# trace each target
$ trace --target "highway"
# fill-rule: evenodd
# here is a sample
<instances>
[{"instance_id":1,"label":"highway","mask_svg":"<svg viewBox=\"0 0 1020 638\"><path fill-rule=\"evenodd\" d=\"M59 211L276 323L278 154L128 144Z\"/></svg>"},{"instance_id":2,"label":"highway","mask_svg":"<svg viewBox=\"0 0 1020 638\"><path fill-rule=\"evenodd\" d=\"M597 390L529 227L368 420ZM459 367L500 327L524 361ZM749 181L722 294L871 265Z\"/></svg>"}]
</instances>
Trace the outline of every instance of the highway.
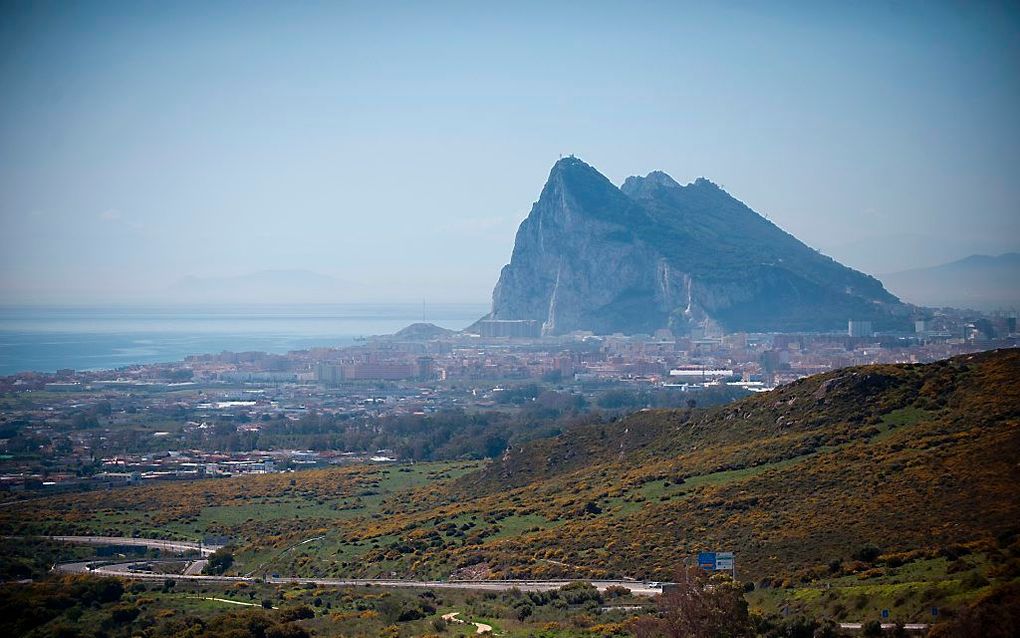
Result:
<instances>
[{"instance_id":1,"label":"highway","mask_svg":"<svg viewBox=\"0 0 1020 638\"><path fill-rule=\"evenodd\" d=\"M203 574L165 574L143 571L137 571L129 569L130 565L142 564L146 562L143 558L129 561L123 561L116 563L104 563L98 560L92 560L58 564L53 566L53 571L69 573L87 573L95 575L110 576L143 580L157 580L162 581L168 578L175 580L189 580L207 582L258 582L258 579L244 577L201 575Z\"/></svg>"},{"instance_id":2,"label":"highway","mask_svg":"<svg viewBox=\"0 0 1020 638\"><path fill-rule=\"evenodd\" d=\"M142 546L147 548L178 552L200 551L203 556L210 555L223 546L216 545L205 545L197 542L123 537L86 536L45 536L46 539L77 544Z\"/></svg>"},{"instance_id":3,"label":"highway","mask_svg":"<svg viewBox=\"0 0 1020 638\"><path fill-rule=\"evenodd\" d=\"M904 630L908 631L917 632L927 631L929 625L924 623L907 623L903 625ZM862 630L864 623L840 623L839 628L846 630ZM894 623L881 623L881 628L885 631L892 630L898 626Z\"/></svg>"},{"instance_id":4,"label":"highway","mask_svg":"<svg viewBox=\"0 0 1020 638\"><path fill-rule=\"evenodd\" d=\"M191 564L184 574L162 574L132 570L128 566L145 562L140 559L111 563L95 560L66 563L55 565L54 571L92 574L136 579L161 580L168 578L206 582L266 582L274 584L313 584L321 586L362 586L465 589L499 591L518 589L522 591L545 591L560 588L571 580L414 580L392 579L350 579L295 577L290 576L258 578L251 576L221 576L201 574L200 560ZM222 546L202 545L196 542L123 537L89 536L49 536L48 539L72 543L100 545L132 545L178 552L201 551L203 556L208 556ZM651 596L661 594L661 588L630 580L595 580L590 582L601 591L611 586L627 587L636 595ZM317 540L321 537L304 540L295 546Z\"/></svg>"},{"instance_id":5,"label":"highway","mask_svg":"<svg viewBox=\"0 0 1020 638\"><path fill-rule=\"evenodd\" d=\"M105 564L95 560L58 564L53 567L54 571L100 575L145 580L190 580L202 582L264 582L272 584L309 584L341 587L368 586L404 588L459 589L497 591L516 589L523 591L545 591L557 589L572 581L566 580L428 580L380 579L351 579L300 577L295 576L258 578L250 576L218 576L200 574L201 568L207 561L196 561L182 574L164 574L131 570L128 566L144 563L143 559ZM99 545L135 545L182 552L199 550L199 544L191 542L119 537L51 536L50 540ZM634 595L653 596L661 593L661 587L652 587L645 583L627 580L594 580L589 582L601 591L611 586L627 587ZM918 632L927 630L928 624L908 623L903 627L908 631ZM864 624L843 622L839 627L845 630L861 630ZM220 546L201 546L202 556L212 554ZM894 628L894 624L884 623L883 629Z\"/></svg>"},{"instance_id":6,"label":"highway","mask_svg":"<svg viewBox=\"0 0 1020 638\"><path fill-rule=\"evenodd\" d=\"M187 567L183 573L185 575L196 575L201 574L203 569L208 565L209 560L207 559L192 561Z\"/></svg>"},{"instance_id":7,"label":"highway","mask_svg":"<svg viewBox=\"0 0 1020 638\"><path fill-rule=\"evenodd\" d=\"M89 574L147 580L163 580L167 578L208 582L264 582L272 584L314 584L320 586L364 586L451 589L461 589L503 591L516 588L522 591L545 591L559 588L573 581L565 580L488 580L480 581L456 580L353 579L300 577L273 577L259 578L244 576L219 576L196 574L164 574L132 570L128 567L145 561L133 560L104 565L97 561L83 561L54 565L54 571ZM609 586L627 587L636 595L650 596L660 594L662 589L631 581L615 580L588 581L602 592Z\"/></svg>"}]
</instances>

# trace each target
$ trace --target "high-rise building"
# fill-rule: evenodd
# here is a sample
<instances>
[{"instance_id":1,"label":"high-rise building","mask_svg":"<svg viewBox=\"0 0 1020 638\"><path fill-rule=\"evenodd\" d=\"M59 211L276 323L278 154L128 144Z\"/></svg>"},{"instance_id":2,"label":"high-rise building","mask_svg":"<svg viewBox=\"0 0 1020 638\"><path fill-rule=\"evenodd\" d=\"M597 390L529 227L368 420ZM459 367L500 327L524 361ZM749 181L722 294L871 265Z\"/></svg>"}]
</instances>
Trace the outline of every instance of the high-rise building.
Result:
<instances>
[{"instance_id":1,"label":"high-rise building","mask_svg":"<svg viewBox=\"0 0 1020 638\"><path fill-rule=\"evenodd\" d=\"M848 335L851 337L869 337L873 336L872 323L869 321L860 321L851 319L848 323Z\"/></svg>"},{"instance_id":2,"label":"high-rise building","mask_svg":"<svg viewBox=\"0 0 1020 638\"><path fill-rule=\"evenodd\" d=\"M481 337L515 337L533 338L541 336L541 324L536 320L483 320L478 323Z\"/></svg>"},{"instance_id":3,"label":"high-rise building","mask_svg":"<svg viewBox=\"0 0 1020 638\"><path fill-rule=\"evenodd\" d=\"M431 357L419 357L417 360L417 378L420 380L430 380L434 378L435 374L435 360Z\"/></svg>"}]
</instances>

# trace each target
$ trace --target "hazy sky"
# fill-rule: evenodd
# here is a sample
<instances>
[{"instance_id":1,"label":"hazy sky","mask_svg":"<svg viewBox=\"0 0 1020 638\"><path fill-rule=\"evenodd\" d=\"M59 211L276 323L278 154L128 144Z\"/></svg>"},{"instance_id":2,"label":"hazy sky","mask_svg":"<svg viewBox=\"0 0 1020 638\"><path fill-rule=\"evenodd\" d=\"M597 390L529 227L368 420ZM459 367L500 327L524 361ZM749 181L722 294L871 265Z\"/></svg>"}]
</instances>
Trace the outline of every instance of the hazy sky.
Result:
<instances>
[{"instance_id":1,"label":"hazy sky","mask_svg":"<svg viewBox=\"0 0 1020 638\"><path fill-rule=\"evenodd\" d=\"M485 301L510 253L515 232L560 154L576 154L619 184L626 176L661 168L683 183L705 175L806 242L860 269L881 272L1020 247L1020 13L1015 3L779 3L502 2L455 3L3 2L0 16L0 301L91 300L156 295L184 276L231 276L267 269L303 269L373 285L378 299Z\"/></svg>"}]
</instances>

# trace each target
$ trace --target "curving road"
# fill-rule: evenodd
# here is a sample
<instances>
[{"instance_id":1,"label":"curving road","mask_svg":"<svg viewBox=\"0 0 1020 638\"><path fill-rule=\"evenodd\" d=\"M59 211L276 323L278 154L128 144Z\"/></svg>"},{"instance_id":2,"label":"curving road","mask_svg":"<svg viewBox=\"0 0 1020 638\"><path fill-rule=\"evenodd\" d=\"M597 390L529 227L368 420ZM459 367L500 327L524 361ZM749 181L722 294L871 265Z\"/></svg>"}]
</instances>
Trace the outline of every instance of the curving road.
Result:
<instances>
[{"instance_id":1,"label":"curving road","mask_svg":"<svg viewBox=\"0 0 1020 638\"><path fill-rule=\"evenodd\" d=\"M44 536L46 539L78 544L103 545L116 545L139 546L176 552L185 552L194 551L199 552L204 556L210 555L223 546L217 545L206 545L198 542L126 537L88 536Z\"/></svg>"},{"instance_id":2,"label":"curving road","mask_svg":"<svg viewBox=\"0 0 1020 638\"><path fill-rule=\"evenodd\" d=\"M546 591L559 588L572 581L568 580L483 580L477 581L457 580L345 579L302 577L268 577L263 579L246 576L218 576L200 574L201 569L207 561L201 560L193 562L183 574L163 574L132 570L128 567L144 561L133 560L106 564L99 561L81 561L54 565L53 570L70 573L84 573L141 580L188 580L208 582L264 582L274 584L313 584L321 586L365 586L503 591L514 589L522 591ZM102 545L135 545L174 551L198 551L201 544L193 542L117 537L65 536L49 536L48 539L67 542ZM651 596L662 594L661 586L651 586L645 583L628 580L594 580L589 582L601 591L611 586L627 587L634 595ZM926 631L929 625L922 623L909 623L903 627L908 631ZM840 623L841 630L861 630L863 623ZM201 545L201 551L204 556L211 554L221 546ZM882 624L883 629L894 628L895 624ZM455 622L464 622L456 617L449 619ZM483 633L480 625L478 633Z\"/></svg>"},{"instance_id":3,"label":"curving road","mask_svg":"<svg viewBox=\"0 0 1020 638\"><path fill-rule=\"evenodd\" d=\"M484 580L480 581L456 580L350 579L301 577L277 577L257 578L242 576L220 576L196 574L163 574L132 570L127 566L138 564L139 560L102 564L97 561L82 561L55 565L53 570L71 573L89 573L98 575L147 580L162 580L169 578L180 580L235 582L264 582L272 584L313 584L321 586L363 586L465 589L503 591L516 588L522 591L545 591L559 588L573 581L567 580ZM587 581L602 591L611 586L625 586L635 595L651 596L660 594L662 589L631 581L611 580Z\"/></svg>"},{"instance_id":4,"label":"curving road","mask_svg":"<svg viewBox=\"0 0 1020 638\"><path fill-rule=\"evenodd\" d=\"M218 576L201 574L199 564L206 561L196 561L182 574L171 575L132 570L127 567L143 561L136 560L113 563L94 560L73 562L55 565L53 570L72 573L84 573L136 579L163 580L167 578L214 582L265 582L275 584L313 584L323 586L371 586L394 587L444 588L503 591L516 588L522 591L545 591L560 588L572 580L446 580L351 579L300 577L269 577L262 579L249 576ZM222 546L206 545L195 542L123 537L87 536L50 536L45 538L64 542L99 545L133 545L179 552L200 551L203 556L209 555ZM661 594L661 588L630 580L595 580L590 583L602 591L611 586L626 587L635 595L651 596ZM303 541L298 545L322 538L317 537Z\"/></svg>"},{"instance_id":5,"label":"curving road","mask_svg":"<svg viewBox=\"0 0 1020 638\"><path fill-rule=\"evenodd\" d=\"M167 579L218 582L265 582L273 584L302 584L309 583L321 586L368 586L413 588L456 589L504 591L516 588L521 591L545 591L559 588L572 581L562 580L441 581L385 579L341 579L282 577L262 579L238 576L184 575L172 575L133 571L127 566L137 564L138 560L99 566L93 561L58 564L54 566L53 570L74 573L86 573L140 580L163 580ZM651 596L660 594L662 589L631 581L607 581L589 581L601 591L612 585L628 587L634 595ZM904 629L911 632L925 632L930 625L923 623L906 623ZM844 630L861 630L864 624L844 622L839 625ZM486 625L474 622L480 634L492 629ZM882 623L883 631L895 628L896 624ZM448 620L454 622L462 622L454 612ZM625 608L641 609L637 606ZM247 604L224 600L237 604Z\"/></svg>"}]
</instances>

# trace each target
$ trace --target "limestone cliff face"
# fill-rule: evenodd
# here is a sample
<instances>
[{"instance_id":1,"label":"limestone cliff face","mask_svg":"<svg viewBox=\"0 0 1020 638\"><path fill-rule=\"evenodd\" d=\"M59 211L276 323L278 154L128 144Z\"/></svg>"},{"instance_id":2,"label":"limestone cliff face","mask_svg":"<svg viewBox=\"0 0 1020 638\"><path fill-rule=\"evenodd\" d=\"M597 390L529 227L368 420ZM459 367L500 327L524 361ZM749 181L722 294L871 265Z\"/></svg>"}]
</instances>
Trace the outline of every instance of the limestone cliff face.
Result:
<instances>
[{"instance_id":1,"label":"limestone cliff face","mask_svg":"<svg viewBox=\"0 0 1020 638\"><path fill-rule=\"evenodd\" d=\"M628 179L620 190L596 170L576 158L566 158L555 164L538 201L519 229L510 263L504 267L494 291L491 319L539 319L546 334L561 334L572 331L643 333L666 327L682 333L694 326L716 323L729 330L819 330L844 328L849 317L879 321L891 318L898 302L877 280L845 267L805 246L705 179L683 187L662 172Z\"/></svg>"}]
</instances>

